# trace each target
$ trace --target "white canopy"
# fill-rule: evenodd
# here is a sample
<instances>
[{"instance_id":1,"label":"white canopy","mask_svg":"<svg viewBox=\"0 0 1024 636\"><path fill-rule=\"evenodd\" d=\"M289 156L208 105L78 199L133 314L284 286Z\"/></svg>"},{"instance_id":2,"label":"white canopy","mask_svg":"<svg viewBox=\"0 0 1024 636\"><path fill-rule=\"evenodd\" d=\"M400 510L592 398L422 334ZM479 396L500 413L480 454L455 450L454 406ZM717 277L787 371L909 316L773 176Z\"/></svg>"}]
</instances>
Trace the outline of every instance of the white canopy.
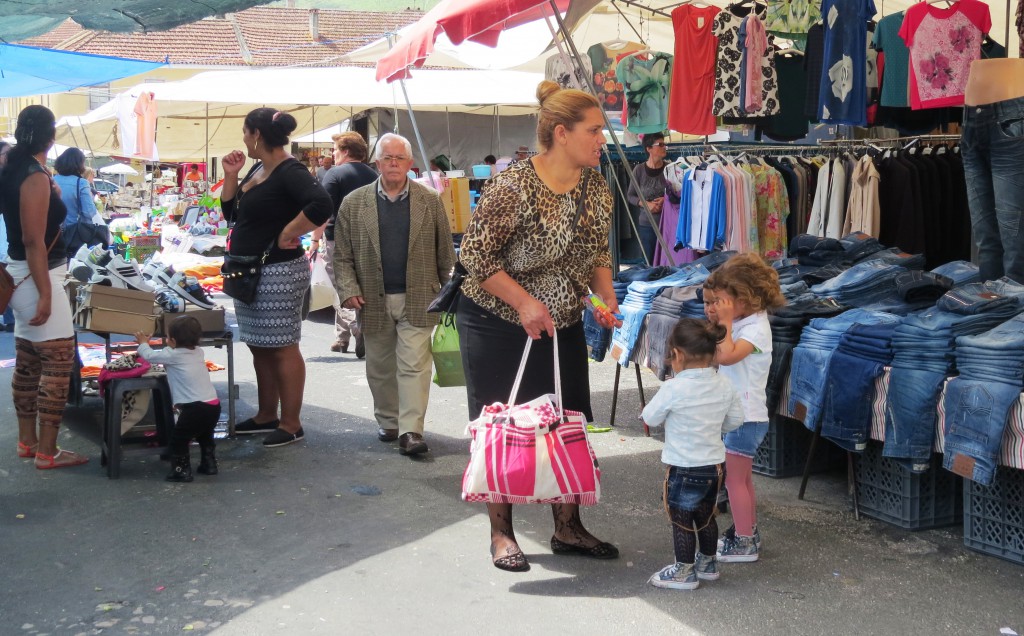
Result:
<instances>
[{"instance_id":1,"label":"white canopy","mask_svg":"<svg viewBox=\"0 0 1024 636\"><path fill-rule=\"evenodd\" d=\"M207 72L179 82L141 84L117 96L106 104L82 116L63 117L57 124L57 138L60 143L91 150L96 154L121 155L117 115L124 101L133 105L141 91L152 91L158 106L157 141L160 161L184 161L222 155L241 147L241 129L244 116L255 107L269 106L291 113L299 122L293 138L297 138L371 108L406 108L400 85L376 82L374 68L298 68ZM543 76L535 73L515 71L499 72L452 70L432 70L418 74L419 80L408 85L409 100L416 111L460 112L484 114L528 114L536 109L535 91Z\"/></svg>"},{"instance_id":2,"label":"white canopy","mask_svg":"<svg viewBox=\"0 0 1024 636\"><path fill-rule=\"evenodd\" d=\"M99 172L103 174L114 175L139 175L138 171L128 165L119 163L116 163L100 168Z\"/></svg>"}]
</instances>

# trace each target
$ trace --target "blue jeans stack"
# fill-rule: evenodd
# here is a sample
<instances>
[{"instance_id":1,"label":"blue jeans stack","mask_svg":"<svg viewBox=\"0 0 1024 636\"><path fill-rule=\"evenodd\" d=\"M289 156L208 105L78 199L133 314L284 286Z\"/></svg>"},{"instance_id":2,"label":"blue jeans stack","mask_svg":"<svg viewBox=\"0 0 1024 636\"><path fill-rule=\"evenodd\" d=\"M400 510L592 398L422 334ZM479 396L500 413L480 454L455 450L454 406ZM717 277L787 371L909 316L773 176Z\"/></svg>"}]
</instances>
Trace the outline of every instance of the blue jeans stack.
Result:
<instances>
[{"instance_id":1,"label":"blue jeans stack","mask_svg":"<svg viewBox=\"0 0 1024 636\"><path fill-rule=\"evenodd\" d=\"M911 471L922 472L928 468L932 452L938 398L945 378L956 371L955 351L956 339L962 336L976 335L989 330L1017 314L1020 306L1017 298L1000 294L992 290L992 286L981 283L970 283L953 289L941 298L934 308L907 317L892 335L894 353L886 409L884 456L898 459Z\"/></svg>"},{"instance_id":2,"label":"blue jeans stack","mask_svg":"<svg viewBox=\"0 0 1024 636\"><path fill-rule=\"evenodd\" d=\"M881 259L870 259L857 264L833 278L811 287L812 293L821 298L831 298L839 303L855 307L861 307L886 298L896 291L895 277L908 270L898 265L889 263Z\"/></svg>"},{"instance_id":3,"label":"blue jeans stack","mask_svg":"<svg viewBox=\"0 0 1024 636\"><path fill-rule=\"evenodd\" d=\"M682 317L704 317L702 302L698 300L698 296L702 297L700 285L683 287L674 287L662 289L652 302L651 309L647 319L648 365L662 381L666 378L671 370L668 361L669 346L668 342L672 331ZM699 307L699 315L692 315L694 303Z\"/></svg>"},{"instance_id":4,"label":"blue jeans stack","mask_svg":"<svg viewBox=\"0 0 1024 636\"><path fill-rule=\"evenodd\" d=\"M980 335L958 337L956 343L956 364L960 375L949 382L944 400L945 418L945 446L944 467L986 486L990 485L996 471L1001 440L1010 409L1017 402L1024 387L1024 313L1019 315Z\"/></svg>"},{"instance_id":5,"label":"blue jeans stack","mask_svg":"<svg viewBox=\"0 0 1024 636\"><path fill-rule=\"evenodd\" d=\"M623 318L623 325L614 330L611 345L613 354L620 365L627 366L645 319L649 313L654 299L661 290L668 287L685 287L702 284L711 273L697 262L682 266L671 275L656 281L637 281L630 283L624 302L619 305Z\"/></svg>"},{"instance_id":6,"label":"blue jeans stack","mask_svg":"<svg viewBox=\"0 0 1024 636\"><path fill-rule=\"evenodd\" d=\"M885 297L866 305L862 305L863 308L890 313L903 316L932 307L936 302L940 298L954 286L954 280L934 271L930 272L911 270L899 274L894 278L895 289Z\"/></svg>"},{"instance_id":7,"label":"blue jeans stack","mask_svg":"<svg viewBox=\"0 0 1024 636\"><path fill-rule=\"evenodd\" d=\"M855 324L840 338L839 343L831 358L826 378L821 420L822 424L821 434L848 451L862 452L866 448L869 437L872 414L872 403L875 396L874 383L893 358L892 337L898 323L889 322L877 324Z\"/></svg>"},{"instance_id":8,"label":"blue jeans stack","mask_svg":"<svg viewBox=\"0 0 1024 636\"><path fill-rule=\"evenodd\" d=\"M950 278L953 282L953 286L957 286L980 281L980 270L978 265L965 261L953 261L934 268L931 272Z\"/></svg>"},{"instance_id":9,"label":"blue jeans stack","mask_svg":"<svg viewBox=\"0 0 1024 636\"><path fill-rule=\"evenodd\" d=\"M799 344L793 350L790 381L789 411L799 416L799 404L806 410L802 418L805 425L812 430L817 426L824 404L826 380L831 358L843 336L855 325L898 324L902 318L894 315L860 309L852 309L832 318L815 318L802 332Z\"/></svg>"}]
</instances>

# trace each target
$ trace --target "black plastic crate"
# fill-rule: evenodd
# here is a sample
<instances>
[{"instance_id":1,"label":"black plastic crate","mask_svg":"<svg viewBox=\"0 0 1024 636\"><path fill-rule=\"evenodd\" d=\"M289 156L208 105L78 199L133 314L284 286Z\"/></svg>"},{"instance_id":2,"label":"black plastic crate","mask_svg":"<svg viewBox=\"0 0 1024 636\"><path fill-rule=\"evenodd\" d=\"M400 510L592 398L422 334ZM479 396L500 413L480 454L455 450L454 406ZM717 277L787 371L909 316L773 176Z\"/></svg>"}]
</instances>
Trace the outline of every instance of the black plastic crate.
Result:
<instances>
[{"instance_id":1,"label":"black plastic crate","mask_svg":"<svg viewBox=\"0 0 1024 636\"><path fill-rule=\"evenodd\" d=\"M921 530L958 524L964 516L963 490L960 477L943 469L940 455L933 455L929 469L923 473L913 473L906 469L896 460L882 455L882 445L878 442L871 442L855 461L856 484L860 514L911 530Z\"/></svg>"},{"instance_id":2,"label":"black plastic crate","mask_svg":"<svg viewBox=\"0 0 1024 636\"><path fill-rule=\"evenodd\" d=\"M1000 466L991 486L984 486L969 480L964 480L964 545L970 549L1018 563L1024 565L1024 471Z\"/></svg>"},{"instance_id":3,"label":"black plastic crate","mask_svg":"<svg viewBox=\"0 0 1024 636\"><path fill-rule=\"evenodd\" d=\"M779 415L774 415L769 422L768 433L757 451L753 460L753 472L770 477L781 478L802 475L804 470L813 435L803 424L797 420ZM823 438L819 442L811 468L813 473L824 472L834 465L841 454L831 442Z\"/></svg>"}]
</instances>

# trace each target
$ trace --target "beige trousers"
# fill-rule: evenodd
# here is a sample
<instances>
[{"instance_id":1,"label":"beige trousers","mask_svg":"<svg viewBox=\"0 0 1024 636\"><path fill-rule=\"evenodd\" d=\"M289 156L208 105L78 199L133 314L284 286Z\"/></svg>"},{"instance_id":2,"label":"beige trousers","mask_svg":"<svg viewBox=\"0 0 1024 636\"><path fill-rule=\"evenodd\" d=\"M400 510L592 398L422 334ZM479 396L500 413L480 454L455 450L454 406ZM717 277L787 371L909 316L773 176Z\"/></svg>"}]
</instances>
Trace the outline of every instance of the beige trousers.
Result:
<instances>
[{"instance_id":1,"label":"beige trousers","mask_svg":"<svg viewBox=\"0 0 1024 636\"><path fill-rule=\"evenodd\" d=\"M430 389L432 365L431 345L432 327L417 327L410 324L405 317L405 294L386 294L385 299L385 310L393 326L382 332L363 334L366 352L366 371L368 383L374 400L374 414L380 428L393 430L397 428L400 435L409 432L422 433Z\"/></svg>"},{"instance_id":2,"label":"beige trousers","mask_svg":"<svg viewBox=\"0 0 1024 636\"><path fill-rule=\"evenodd\" d=\"M344 300L340 298L338 303L334 305L335 313L335 340L344 345L349 344L353 337L359 337L359 331L356 310L342 307L339 303ZM325 240L323 257L329 277L334 281L334 261L335 241Z\"/></svg>"}]
</instances>

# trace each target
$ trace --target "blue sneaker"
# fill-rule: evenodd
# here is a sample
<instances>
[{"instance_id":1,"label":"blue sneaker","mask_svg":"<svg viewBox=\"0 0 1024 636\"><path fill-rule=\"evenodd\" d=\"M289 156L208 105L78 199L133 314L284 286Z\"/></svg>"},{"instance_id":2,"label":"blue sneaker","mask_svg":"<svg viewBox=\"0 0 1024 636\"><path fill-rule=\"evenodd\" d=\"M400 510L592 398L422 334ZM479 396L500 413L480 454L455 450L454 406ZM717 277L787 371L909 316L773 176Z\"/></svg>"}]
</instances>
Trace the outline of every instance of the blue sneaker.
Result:
<instances>
[{"instance_id":1,"label":"blue sneaker","mask_svg":"<svg viewBox=\"0 0 1024 636\"><path fill-rule=\"evenodd\" d=\"M718 568L718 560L716 555L707 556L699 552L696 554L696 561L694 565L694 569L696 573L697 578L701 580L717 580L720 575Z\"/></svg>"},{"instance_id":2,"label":"blue sneaker","mask_svg":"<svg viewBox=\"0 0 1024 636\"><path fill-rule=\"evenodd\" d=\"M717 541L717 547L720 552L726 540L727 539L733 540L736 536L735 525L732 525L726 529L721 538ZM753 528L753 535L755 544L759 552L762 548L762 539L756 524Z\"/></svg>"},{"instance_id":3,"label":"blue sneaker","mask_svg":"<svg viewBox=\"0 0 1024 636\"><path fill-rule=\"evenodd\" d=\"M663 568L648 579L650 584L658 588L689 590L696 589L699 585L699 581L693 564L688 564L677 562Z\"/></svg>"},{"instance_id":4,"label":"blue sneaker","mask_svg":"<svg viewBox=\"0 0 1024 636\"><path fill-rule=\"evenodd\" d=\"M759 556L759 551L753 537L746 537L739 535L735 535L732 539L726 538L721 549L718 552L717 556L720 561L728 563L735 562L754 562L758 560Z\"/></svg>"}]
</instances>

